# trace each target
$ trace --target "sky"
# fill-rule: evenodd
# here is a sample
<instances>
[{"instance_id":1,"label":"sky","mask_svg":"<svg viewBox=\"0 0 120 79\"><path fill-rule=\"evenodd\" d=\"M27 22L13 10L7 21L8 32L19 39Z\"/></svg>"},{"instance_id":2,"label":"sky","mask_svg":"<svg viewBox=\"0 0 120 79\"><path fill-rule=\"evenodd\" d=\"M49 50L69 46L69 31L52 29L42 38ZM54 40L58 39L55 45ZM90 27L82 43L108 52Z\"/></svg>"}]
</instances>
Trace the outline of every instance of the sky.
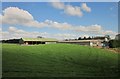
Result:
<instances>
[{"instance_id":1,"label":"sky","mask_svg":"<svg viewBox=\"0 0 120 79\"><path fill-rule=\"evenodd\" d=\"M77 39L78 37L98 36L110 35L112 39L113 38L114 38L118 31L118 3L116 2L72 2L3 2L2 5L2 12L1 10L0 18L2 18L2 28L0 28L0 33L1 31L2 36L0 39L5 39L20 38L24 37L27 38L36 38L37 36L41 36L47 38L66 39Z\"/></svg>"}]
</instances>

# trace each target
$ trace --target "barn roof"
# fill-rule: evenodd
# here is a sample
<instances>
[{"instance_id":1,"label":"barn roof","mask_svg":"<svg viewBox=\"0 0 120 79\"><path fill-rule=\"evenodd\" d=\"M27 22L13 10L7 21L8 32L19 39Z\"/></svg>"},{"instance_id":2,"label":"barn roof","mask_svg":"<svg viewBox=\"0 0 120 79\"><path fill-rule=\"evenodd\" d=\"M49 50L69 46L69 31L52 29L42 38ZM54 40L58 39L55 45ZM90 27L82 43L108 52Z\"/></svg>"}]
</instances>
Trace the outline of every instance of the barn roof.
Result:
<instances>
[{"instance_id":1,"label":"barn roof","mask_svg":"<svg viewBox=\"0 0 120 79\"><path fill-rule=\"evenodd\" d=\"M75 40L71 41L58 41L61 42L99 42L97 41L102 42L102 40L101 40Z\"/></svg>"},{"instance_id":2,"label":"barn roof","mask_svg":"<svg viewBox=\"0 0 120 79\"><path fill-rule=\"evenodd\" d=\"M57 39L51 38L20 38L24 41L45 41L43 42L52 41L59 41Z\"/></svg>"}]
</instances>

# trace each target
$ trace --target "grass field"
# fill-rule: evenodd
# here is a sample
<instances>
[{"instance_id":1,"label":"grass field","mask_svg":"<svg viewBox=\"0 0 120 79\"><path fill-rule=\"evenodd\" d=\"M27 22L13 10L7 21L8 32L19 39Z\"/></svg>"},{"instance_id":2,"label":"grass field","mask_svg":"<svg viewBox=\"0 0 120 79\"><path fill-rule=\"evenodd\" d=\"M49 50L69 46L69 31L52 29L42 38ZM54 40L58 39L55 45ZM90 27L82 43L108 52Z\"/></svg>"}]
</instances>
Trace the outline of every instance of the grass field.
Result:
<instances>
[{"instance_id":1,"label":"grass field","mask_svg":"<svg viewBox=\"0 0 120 79\"><path fill-rule=\"evenodd\" d=\"M93 48L88 46L82 46L71 44L51 44L43 45L27 46L23 46L12 44L4 44L2 45L3 57L3 77L79 77L103 76L117 76L118 74L118 54L116 53L111 52L104 49Z\"/></svg>"}]
</instances>

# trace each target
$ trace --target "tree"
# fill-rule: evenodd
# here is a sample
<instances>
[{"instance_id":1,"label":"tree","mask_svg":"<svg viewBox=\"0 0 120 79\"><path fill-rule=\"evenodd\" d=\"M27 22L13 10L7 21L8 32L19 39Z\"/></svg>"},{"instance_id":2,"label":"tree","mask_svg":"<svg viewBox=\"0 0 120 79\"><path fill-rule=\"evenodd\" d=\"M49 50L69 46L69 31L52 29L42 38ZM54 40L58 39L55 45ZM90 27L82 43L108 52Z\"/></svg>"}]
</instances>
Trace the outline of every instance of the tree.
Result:
<instances>
[{"instance_id":1,"label":"tree","mask_svg":"<svg viewBox=\"0 0 120 79\"><path fill-rule=\"evenodd\" d=\"M115 48L120 47L120 40L110 40L109 43L109 47L111 48Z\"/></svg>"},{"instance_id":2,"label":"tree","mask_svg":"<svg viewBox=\"0 0 120 79\"><path fill-rule=\"evenodd\" d=\"M78 40L82 40L81 36L80 38L79 36Z\"/></svg>"},{"instance_id":3,"label":"tree","mask_svg":"<svg viewBox=\"0 0 120 79\"><path fill-rule=\"evenodd\" d=\"M105 39L106 37L109 41L110 39L110 35L105 35Z\"/></svg>"},{"instance_id":4,"label":"tree","mask_svg":"<svg viewBox=\"0 0 120 79\"><path fill-rule=\"evenodd\" d=\"M65 39L65 41L70 41L67 39Z\"/></svg>"},{"instance_id":5,"label":"tree","mask_svg":"<svg viewBox=\"0 0 120 79\"><path fill-rule=\"evenodd\" d=\"M83 39L86 40L88 38L84 37Z\"/></svg>"},{"instance_id":6,"label":"tree","mask_svg":"<svg viewBox=\"0 0 120 79\"><path fill-rule=\"evenodd\" d=\"M37 36L37 38L44 38L41 36Z\"/></svg>"},{"instance_id":7,"label":"tree","mask_svg":"<svg viewBox=\"0 0 120 79\"><path fill-rule=\"evenodd\" d=\"M90 35L87 39L91 40L89 39L91 39Z\"/></svg>"}]
</instances>

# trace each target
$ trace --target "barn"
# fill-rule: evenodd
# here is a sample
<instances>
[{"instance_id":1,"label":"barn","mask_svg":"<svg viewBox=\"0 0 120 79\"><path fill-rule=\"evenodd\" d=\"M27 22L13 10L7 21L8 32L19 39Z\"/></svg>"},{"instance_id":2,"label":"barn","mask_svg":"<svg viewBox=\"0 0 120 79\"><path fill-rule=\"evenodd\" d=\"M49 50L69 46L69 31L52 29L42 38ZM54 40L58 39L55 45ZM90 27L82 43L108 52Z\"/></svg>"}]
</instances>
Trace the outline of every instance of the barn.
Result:
<instances>
[{"instance_id":1,"label":"barn","mask_svg":"<svg viewBox=\"0 0 120 79\"><path fill-rule=\"evenodd\" d=\"M82 45L93 46L101 46L103 41L104 40L75 40L71 41L59 41L59 43L63 43L74 44Z\"/></svg>"},{"instance_id":2,"label":"barn","mask_svg":"<svg viewBox=\"0 0 120 79\"><path fill-rule=\"evenodd\" d=\"M31 45L38 44L53 44L57 42L58 40L57 39L49 38L22 38L19 40L19 44Z\"/></svg>"}]
</instances>

